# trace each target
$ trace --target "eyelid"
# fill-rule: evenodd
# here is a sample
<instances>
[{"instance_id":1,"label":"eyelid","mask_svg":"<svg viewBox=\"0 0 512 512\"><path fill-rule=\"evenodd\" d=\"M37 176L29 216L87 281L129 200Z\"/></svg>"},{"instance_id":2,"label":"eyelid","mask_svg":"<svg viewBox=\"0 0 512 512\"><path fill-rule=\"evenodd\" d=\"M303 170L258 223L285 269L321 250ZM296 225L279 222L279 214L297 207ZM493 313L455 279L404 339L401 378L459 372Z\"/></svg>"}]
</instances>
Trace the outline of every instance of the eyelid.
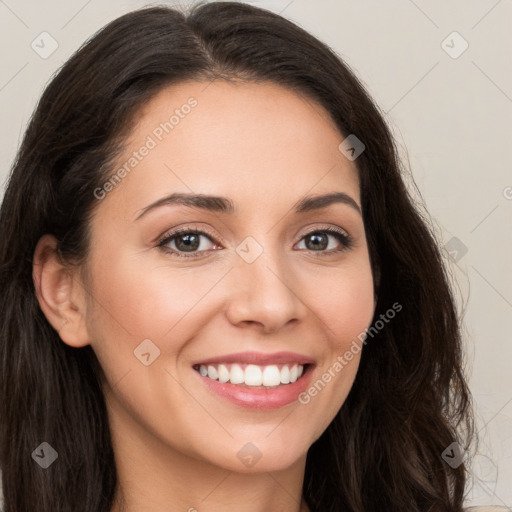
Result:
<instances>
[{"instance_id":1,"label":"eyelid","mask_svg":"<svg viewBox=\"0 0 512 512\"><path fill-rule=\"evenodd\" d=\"M318 231L334 231L345 236L350 239L352 238L350 234L344 229L340 227L331 225L319 225L321 226L316 226L312 228L308 228L303 232L302 232L300 236L300 240L305 236L314 233Z\"/></svg>"},{"instance_id":2,"label":"eyelid","mask_svg":"<svg viewBox=\"0 0 512 512\"><path fill-rule=\"evenodd\" d=\"M174 237L182 233L189 233L206 234L211 238L213 242L222 244L224 243L221 237L216 234L212 232L207 228L202 226L198 228L196 224L192 225L186 225L181 228L172 229L166 232L157 239L157 246L163 245L169 238Z\"/></svg>"}]
</instances>

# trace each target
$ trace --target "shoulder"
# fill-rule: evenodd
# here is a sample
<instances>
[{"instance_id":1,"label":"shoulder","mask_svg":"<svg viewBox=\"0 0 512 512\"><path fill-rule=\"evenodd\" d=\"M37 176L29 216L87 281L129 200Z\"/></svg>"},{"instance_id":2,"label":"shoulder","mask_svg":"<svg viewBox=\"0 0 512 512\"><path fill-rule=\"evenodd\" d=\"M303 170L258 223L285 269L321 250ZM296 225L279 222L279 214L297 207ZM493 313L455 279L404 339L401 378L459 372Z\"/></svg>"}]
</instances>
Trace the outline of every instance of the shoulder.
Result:
<instances>
[{"instance_id":1,"label":"shoulder","mask_svg":"<svg viewBox=\"0 0 512 512\"><path fill-rule=\"evenodd\" d=\"M473 506L465 508L464 507L464 512L510 512L511 509L507 507L503 506L490 505L488 506Z\"/></svg>"}]
</instances>

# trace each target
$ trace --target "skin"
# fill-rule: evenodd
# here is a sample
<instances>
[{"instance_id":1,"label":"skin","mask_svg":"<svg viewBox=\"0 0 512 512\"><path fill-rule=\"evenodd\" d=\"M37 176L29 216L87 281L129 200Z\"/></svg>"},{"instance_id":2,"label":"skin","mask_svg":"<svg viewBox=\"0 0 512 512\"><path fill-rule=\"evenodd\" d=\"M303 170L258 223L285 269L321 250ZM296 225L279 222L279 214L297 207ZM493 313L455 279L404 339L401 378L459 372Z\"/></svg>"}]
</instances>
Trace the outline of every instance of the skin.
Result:
<instances>
[{"instance_id":1,"label":"skin","mask_svg":"<svg viewBox=\"0 0 512 512\"><path fill-rule=\"evenodd\" d=\"M212 82L184 82L164 89L139 112L124 155L118 161L120 167L151 133L192 95L199 104L172 129L126 177L97 204L91 224L91 249L84 268L63 265L55 254L55 240L47 234L39 242L34 257L34 279L41 308L64 342L73 347L92 346L105 373L104 386L120 484L113 512L132 511L212 512L225 510L302 512L308 510L301 497L307 450L322 434L342 406L355 379L360 359L360 352L306 405L297 402L269 411L239 407L211 393L191 367L194 360L248 350L264 352L295 351L316 360L312 382L317 381L371 323L375 307L373 281L362 215L353 207L338 202L320 210L296 214L291 209L304 196L344 191L360 206L360 192L356 166L337 149L343 137L320 105L274 83ZM229 197L235 205L236 213L210 212L180 205L162 206L135 220L144 207L173 192L210 194ZM178 227L208 229L214 236L202 235L197 258L172 255L184 245L169 241L167 250L157 247L158 239ZM353 247L337 252L344 244L324 231L329 247L316 249L307 234L330 227L339 227L353 238ZM149 339L160 349L160 356L146 367L133 354L143 339ZM255 238L264 252L249 265L235 250L248 237ZM245 467L236 455L250 441L263 455L253 467Z\"/></svg>"}]
</instances>

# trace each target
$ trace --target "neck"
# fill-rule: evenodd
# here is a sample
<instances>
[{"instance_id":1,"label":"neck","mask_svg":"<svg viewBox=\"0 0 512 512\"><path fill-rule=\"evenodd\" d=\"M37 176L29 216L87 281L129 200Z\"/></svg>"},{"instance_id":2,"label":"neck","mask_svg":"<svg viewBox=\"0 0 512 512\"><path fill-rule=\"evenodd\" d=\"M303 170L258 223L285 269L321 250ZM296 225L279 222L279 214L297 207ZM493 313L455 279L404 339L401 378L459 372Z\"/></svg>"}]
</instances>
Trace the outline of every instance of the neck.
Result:
<instances>
[{"instance_id":1,"label":"neck","mask_svg":"<svg viewBox=\"0 0 512 512\"><path fill-rule=\"evenodd\" d=\"M242 474L213 467L198 461L184 465L180 464L178 469L173 460L174 469L164 470L160 464L158 471L148 471L148 466L134 467L138 464L118 470L118 487L115 504L111 512L160 512L164 509L168 512L218 512L228 510L236 510L242 512L266 512L270 510L293 512L310 512L302 496L301 488L302 478L294 478L300 474L299 468L293 468L295 472L287 471Z\"/></svg>"}]
</instances>

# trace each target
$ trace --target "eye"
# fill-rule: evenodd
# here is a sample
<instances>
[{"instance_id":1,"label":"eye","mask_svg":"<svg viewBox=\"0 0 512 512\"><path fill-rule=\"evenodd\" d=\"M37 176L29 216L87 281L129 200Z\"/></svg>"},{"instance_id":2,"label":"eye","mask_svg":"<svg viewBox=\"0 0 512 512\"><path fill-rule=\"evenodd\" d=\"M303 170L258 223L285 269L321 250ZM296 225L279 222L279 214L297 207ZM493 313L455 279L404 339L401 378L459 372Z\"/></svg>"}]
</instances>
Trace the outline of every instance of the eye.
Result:
<instances>
[{"instance_id":1,"label":"eye","mask_svg":"<svg viewBox=\"0 0 512 512\"><path fill-rule=\"evenodd\" d=\"M306 233L300 241L305 240L306 249L320 253L319 256L328 255L341 252L347 250L353 246L353 239L344 231L331 227L327 228L322 228ZM336 248L336 243L333 243L334 247L329 247L329 237L336 239L341 244L341 248Z\"/></svg>"},{"instance_id":2,"label":"eye","mask_svg":"<svg viewBox=\"0 0 512 512\"><path fill-rule=\"evenodd\" d=\"M208 242L202 243L202 238L208 239L216 245L216 241L212 235L206 231L186 227L166 234L158 243L157 247L163 248L178 257L200 257L203 252L208 251ZM353 240L347 233L340 229L330 227L317 229L304 235L300 241L309 240L310 244L306 242L306 249L312 252L317 252L319 256L342 252L352 247ZM342 248L336 248L335 242L333 247L329 247L329 237L333 238L339 242Z\"/></svg>"},{"instance_id":3,"label":"eye","mask_svg":"<svg viewBox=\"0 0 512 512\"><path fill-rule=\"evenodd\" d=\"M182 228L163 236L165 237L158 242L158 247L163 247L171 250L171 252L179 257L197 257L198 255L196 251L202 252L206 250L205 245L200 242L202 237L212 240L213 236L208 233L197 229L186 228ZM173 243L175 247L172 247Z\"/></svg>"}]
</instances>

